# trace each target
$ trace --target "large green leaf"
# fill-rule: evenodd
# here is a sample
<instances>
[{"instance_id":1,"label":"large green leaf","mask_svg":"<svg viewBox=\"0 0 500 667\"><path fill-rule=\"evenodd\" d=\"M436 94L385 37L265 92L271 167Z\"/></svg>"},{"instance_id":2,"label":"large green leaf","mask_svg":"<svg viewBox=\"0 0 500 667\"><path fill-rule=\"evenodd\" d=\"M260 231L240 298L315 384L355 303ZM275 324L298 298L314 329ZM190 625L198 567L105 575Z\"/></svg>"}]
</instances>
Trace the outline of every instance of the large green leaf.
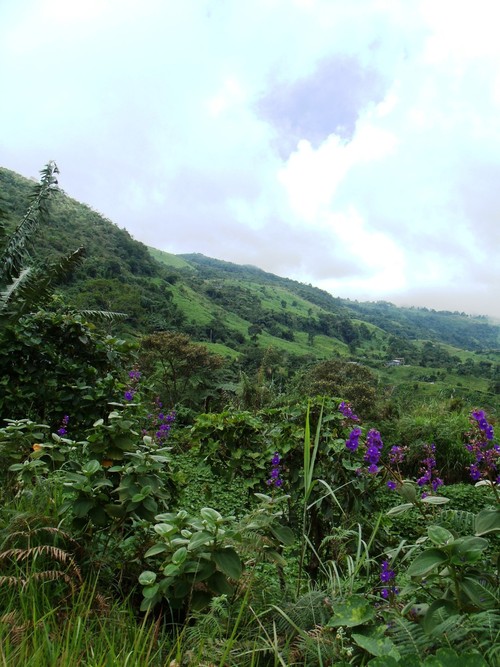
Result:
<instances>
[{"instance_id":1,"label":"large green leaf","mask_svg":"<svg viewBox=\"0 0 500 667\"><path fill-rule=\"evenodd\" d=\"M473 653L461 653L458 655L453 649L445 648L438 649L438 650L434 656L428 656L422 665L426 667L487 667L487 664L481 655Z\"/></svg>"},{"instance_id":2,"label":"large green leaf","mask_svg":"<svg viewBox=\"0 0 500 667\"><path fill-rule=\"evenodd\" d=\"M273 534L280 542L286 546L290 546L294 544L295 540L295 535L293 531L289 527L280 525L274 525L269 528Z\"/></svg>"},{"instance_id":3,"label":"large green leaf","mask_svg":"<svg viewBox=\"0 0 500 667\"><path fill-rule=\"evenodd\" d=\"M410 565L408 569L408 575L414 577L422 577L429 573L447 561L447 554L441 550L436 548L432 548L426 550L416 557L414 561Z\"/></svg>"},{"instance_id":4,"label":"large green leaf","mask_svg":"<svg viewBox=\"0 0 500 667\"><path fill-rule=\"evenodd\" d=\"M212 552L212 557L218 568L221 571L227 576L233 579L239 579L242 573L242 563L238 554L233 548L225 548Z\"/></svg>"},{"instance_id":5,"label":"large green leaf","mask_svg":"<svg viewBox=\"0 0 500 667\"><path fill-rule=\"evenodd\" d=\"M331 627L338 627L342 626L349 627L353 627L361 625L374 618L375 612L373 605L363 596L359 595L353 595L344 602L333 604L334 615L327 624Z\"/></svg>"},{"instance_id":6,"label":"large green leaf","mask_svg":"<svg viewBox=\"0 0 500 667\"><path fill-rule=\"evenodd\" d=\"M356 644L372 655L377 657L380 656L391 656L396 660L400 660L400 655L392 641L388 638L383 636L381 637L373 637L353 632L352 637L356 643Z\"/></svg>"},{"instance_id":7,"label":"large green leaf","mask_svg":"<svg viewBox=\"0 0 500 667\"><path fill-rule=\"evenodd\" d=\"M496 531L500 531L500 508L496 508L494 509L484 509L477 514L475 518L475 534L478 536Z\"/></svg>"}]
</instances>

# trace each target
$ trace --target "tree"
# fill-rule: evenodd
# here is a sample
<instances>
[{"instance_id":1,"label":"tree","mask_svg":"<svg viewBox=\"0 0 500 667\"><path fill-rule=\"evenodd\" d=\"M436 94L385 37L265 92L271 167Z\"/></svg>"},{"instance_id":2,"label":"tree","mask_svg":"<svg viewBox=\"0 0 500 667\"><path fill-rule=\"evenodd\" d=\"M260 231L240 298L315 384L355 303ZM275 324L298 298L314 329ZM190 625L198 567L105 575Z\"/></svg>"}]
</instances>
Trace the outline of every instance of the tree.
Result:
<instances>
[{"instance_id":1,"label":"tree","mask_svg":"<svg viewBox=\"0 0 500 667\"><path fill-rule=\"evenodd\" d=\"M340 360L328 360L315 365L306 372L298 381L298 390L302 396L306 395L310 396L323 395L346 399L352 402L356 412L366 417L374 412L377 395L378 378L369 368L357 363Z\"/></svg>"},{"instance_id":2,"label":"tree","mask_svg":"<svg viewBox=\"0 0 500 667\"><path fill-rule=\"evenodd\" d=\"M146 336L142 339L139 358L139 362L141 369L155 385L164 402L171 406L182 404L187 407L201 407L211 393L210 386L215 386L214 373L223 366L224 360L222 356L211 353L204 345L193 343L188 335L170 331L171 332L160 332Z\"/></svg>"}]
</instances>

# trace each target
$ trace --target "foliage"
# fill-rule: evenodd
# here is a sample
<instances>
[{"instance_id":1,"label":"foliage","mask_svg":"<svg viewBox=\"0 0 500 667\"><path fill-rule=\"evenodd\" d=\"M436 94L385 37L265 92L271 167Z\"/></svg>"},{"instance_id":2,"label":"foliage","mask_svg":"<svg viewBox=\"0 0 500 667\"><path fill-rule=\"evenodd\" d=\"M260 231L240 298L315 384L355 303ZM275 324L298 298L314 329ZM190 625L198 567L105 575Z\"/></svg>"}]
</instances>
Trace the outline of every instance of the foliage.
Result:
<instances>
[{"instance_id":1,"label":"foliage","mask_svg":"<svg viewBox=\"0 0 500 667\"><path fill-rule=\"evenodd\" d=\"M165 597L173 608L184 606L197 610L208 605L213 596L221 595L234 596L235 590L234 585L243 577L244 565L241 555L246 552L247 559L251 553L252 559L269 559L281 564L282 560L277 550L281 543L290 544L294 539L293 533L278 523L283 511L279 510L279 502L271 497L259 494L261 503L254 511L237 521L234 516L225 517L212 508L202 508L198 517L191 517L185 510L157 515L154 530L161 540L152 546L145 554L146 558L161 555L162 561L160 567L163 577L158 580L157 573L150 570L144 571L138 579L143 586L143 599L142 609L149 609Z\"/></svg>"},{"instance_id":2,"label":"foliage","mask_svg":"<svg viewBox=\"0 0 500 667\"><path fill-rule=\"evenodd\" d=\"M21 419L27 416L34 420L49 423L54 430L65 414L71 414L73 433L77 434L81 428L87 426L105 414L107 403L115 397L120 385L119 378L122 365L130 358L131 346L123 341L101 333L81 315L70 310L59 309L55 311L42 311L23 317L0 331L0 414L2 418Z\"/></svg>"},{"instance_id":3,"label":"foliage","mask_svg":"<svg viewBox=\"0 0 500 667\"><path fill-rule=\"evenodd\" d=\"M139 355L139 363L144 372L148 374L158 393L162 395L168 404L174 406L181 402L187 407L198 407L207 400L211 393L209 387L213 380L214 373L223 365L224 361L221 356L210 353L203 345L192 343L188 335L172 332L160 332L143 337Z\"/></svg>"}]
</instances>

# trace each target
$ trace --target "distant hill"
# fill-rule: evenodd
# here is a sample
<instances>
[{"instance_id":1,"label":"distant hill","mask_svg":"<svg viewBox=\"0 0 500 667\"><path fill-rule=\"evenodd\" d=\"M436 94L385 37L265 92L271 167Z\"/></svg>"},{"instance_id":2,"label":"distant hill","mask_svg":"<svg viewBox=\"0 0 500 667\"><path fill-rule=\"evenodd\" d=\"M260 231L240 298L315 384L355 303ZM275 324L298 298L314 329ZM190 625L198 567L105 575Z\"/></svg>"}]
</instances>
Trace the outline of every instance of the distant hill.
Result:
<instances>
[{"instance_id":1,"label":"distant hill","mask_svg":"<svg viewBox=\"0 0 500 667\"><path fill-rule=\"evenodd\" d=\"M382 371L395 358L401 365L445 370L453 382L460 382L460 377L479 376L482 362L483 388L492 387L497 375L500 390L499 354L500 326L484 317L472 317L462 313L398 307L386 302L360 302L344 299L312 286L266 272L254 266L240 265L196 254L175 255L145 246L87 205L79 203L61 191L52 201L50 223L40 230L32 253L35 261L44 262L47 258L69 253L82 244L87 250L87 259L60 291L75 307L117 310L128 313L128 319L121 326L121 333L136 336L153 331L174 329L188 334L234 359L253 348L277 350L293 359L310 361L338 356L362 362ZM25 211L33 181L0 167L0 204L5 211L7 227L13 227Z\"/></svg>"}]
</instances>

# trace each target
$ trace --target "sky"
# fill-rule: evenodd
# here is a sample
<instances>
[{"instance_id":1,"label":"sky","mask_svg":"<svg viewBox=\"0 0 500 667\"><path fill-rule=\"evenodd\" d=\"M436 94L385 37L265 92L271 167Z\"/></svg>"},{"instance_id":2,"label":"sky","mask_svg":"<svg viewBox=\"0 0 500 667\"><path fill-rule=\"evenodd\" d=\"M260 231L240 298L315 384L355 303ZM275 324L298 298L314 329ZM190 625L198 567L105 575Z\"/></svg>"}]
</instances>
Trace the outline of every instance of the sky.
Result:
<instances>
[{"instance_id":1,"label":"sky","mask_svg":"<svg viewBox=\"0 0 500 667\"><path fill-rule=\"evenodd\" d=\"M500 71L499 6L497 0L99 0L4 0L0 5L0 165L31 178L52 158L60 166L60 185L70 196L91 206L145 244L174 253L197 253L262 269L320 287L339 297L500 316Z\"/></svg>"}]
</instances>

